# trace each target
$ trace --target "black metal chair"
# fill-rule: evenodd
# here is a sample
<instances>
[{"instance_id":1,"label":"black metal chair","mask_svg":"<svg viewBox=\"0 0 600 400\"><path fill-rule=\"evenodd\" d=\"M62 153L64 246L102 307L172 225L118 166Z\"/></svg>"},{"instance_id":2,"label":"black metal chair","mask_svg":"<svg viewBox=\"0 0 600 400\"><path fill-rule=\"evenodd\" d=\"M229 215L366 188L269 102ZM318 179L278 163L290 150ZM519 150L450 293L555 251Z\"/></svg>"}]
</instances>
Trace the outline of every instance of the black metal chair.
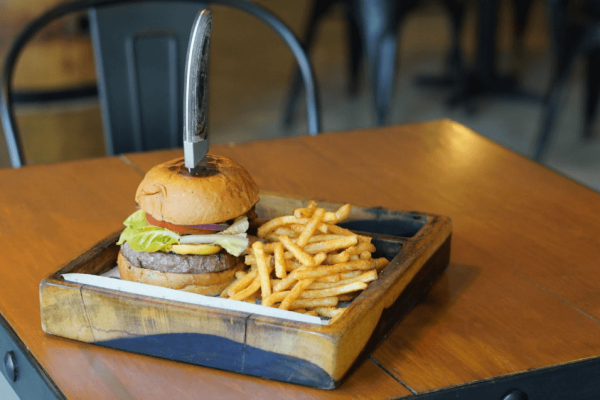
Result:
<instances>
[{"instance_id":1,"label":"black metal chair","mask_svg":"<svg viewBox=\"0 0 600 400\"><path fill-rule=\"evenodd\" d=\"M496 37L499 0L438 0L448 13L451 23L451 44L446 61L446 70L442 76L417 76L416 81L420 87L448 88L453 91L447 102L450 107L464 102L468 111L473 112L474 99L479 96L499 96L538 101L541 97L525 92L520 88L516 79L499 75L496 70ZM345 11L348 30L349 70L348 91L351 95L355 94L359 85L359 68L365 55L369 69L368 82L371 88L377 125L382 125L387 122L393 95L394 83L396 79L398 30L403 19L423 1L417 0L314 0L303 35L303 42L307 53L311 50L319 23L335 4L342 4ZM478 42L476 60L472 66L465 65L462 54L461 33L466 12L469 6L476 6L478 15ZM515 22L515 38L517 44L521 44L525 29L534 0L512 0ZM300 72L295 70L285 106L283 125L288 128L293 122L294 114L301 89Z\"/></svg>"},{"instance_id":2,"label":"black metal chair","mask_svg":"<svg viewBox=\"0 0 600 400\"><path fill-rule=\"evenodd\" d=\"M316 135L320 130L320 121L317 89L311 65L301 45L290 29L280 20L267 10L252 3L241 0L79 0L57 5L29 23L20 33L13 43L4 62L0 86L0 115L12 166L21 167L25 159L14 113L12 82L13 71L23 49L32 37L51 22L74 12L88 11L98 79L98 90L101 104L107 153L114 154L177 147L182 146L183 129L182 93L185 59L193 19L199 10L213 4L233 7L257 18L275 30L288 46L296 58L306 89L309 134Z\"/></svg>"},{"instance_id":3,"label":"black metal chair","mask_svg":"<svg viewBox=\"0 0 600 400\"><path fill-rule=\"evenodd\" d=\"M453 21L453 33L452 48L447 65L447 73L440 77L420 77L416 80L420 86L447 87L453 91L447 101L448 106L453 107L463 103L468 113L474 114L476 99L480 97L499 97L522 100L539 101L541 96L524 91L515 77L502 75L496 69L497 48L496 43L500 0L446 0L445 2ZM462 61L459 37L466 9L470 6L475 6L477 10L477 43L475 59L472 65L467 66ZM512 6L515 19L514 31L515 35L515 43L518 47L522 47L524 34L533 3L533 0L512 0Z\"/></svg>"},{"instance_id":4,"label":"black metal chair","mask_svg":"<svg viewBox=\"0 0 600 400\"><path fill-rule=\"evenodd\" d=\"M319 23L335 3L341 3L345 11L348 29L349 71L348 91L351 95L356 93L359 83L359 73L362 60L366 56L369 71L368 78L372 95L377 124L382 126L387 120L393 95L393 84L396 75L398 32L401 21L419 0L313 0L312 7L304 32L303 41L305 51L310 52ZM284 126L289 127L293 122L296 105L301 89L300 72L296 69L292 76L292 80L284 112Z\"/></svg>"},{"instance_id":5,"label":"black metal chair","mask_svg":"<svg viewBox=\"0 0 600 400\"><path fill-rule=\"evenodd\" d=\"M577 58L582 57L586 60L587 67L583 130L582 135L584 139L590 139L600 96L600 0L582 0L578 1L564 0L548 0L548 7L554 62L554 74L552 82L545 98L541 126L534 149L533 157L536 161L541 161L550 143L561 100L567 90L571 70Z\"/></svg>"}]
</instances>

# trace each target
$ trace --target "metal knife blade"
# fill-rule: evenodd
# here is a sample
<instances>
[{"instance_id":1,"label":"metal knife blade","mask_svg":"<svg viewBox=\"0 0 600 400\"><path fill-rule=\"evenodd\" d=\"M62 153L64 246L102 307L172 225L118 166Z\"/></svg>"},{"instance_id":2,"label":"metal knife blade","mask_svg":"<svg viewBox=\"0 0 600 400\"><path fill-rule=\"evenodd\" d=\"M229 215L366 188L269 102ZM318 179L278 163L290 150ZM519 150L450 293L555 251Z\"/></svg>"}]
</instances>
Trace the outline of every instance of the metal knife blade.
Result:
<instances>
[{"instance_id":1,"label":"metal knife blade","mask_svg":"<svg viewBox=\"0 0 600 400\"><path fill-rule=\"evenodd\" d=\"M212 24L212 16L210 10L201 10L197 16L193 25L187 52L185 70L184 101L184 131L183 136L185 166L192 175L199 173L206 161L206 155L208 151L208 71L209 49Z\"/></svg>"}]
</instances>

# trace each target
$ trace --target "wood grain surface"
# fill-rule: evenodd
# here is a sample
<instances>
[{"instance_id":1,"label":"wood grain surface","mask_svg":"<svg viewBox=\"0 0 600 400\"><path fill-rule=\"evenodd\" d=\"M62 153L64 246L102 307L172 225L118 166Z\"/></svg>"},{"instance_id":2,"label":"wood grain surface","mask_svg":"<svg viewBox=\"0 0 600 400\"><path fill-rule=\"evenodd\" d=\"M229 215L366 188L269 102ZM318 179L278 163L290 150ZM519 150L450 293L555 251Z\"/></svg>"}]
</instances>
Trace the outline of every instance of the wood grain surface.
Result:
<instances>
[{"instance_id":1,"label":"wood grain surface","mask_svg":"<svg viewBox=\"0 0 600 400\"><path fill-rule=\"evenodd\" d=\"M416 306L364 363L357 367L337 390L326 392L105 349L46 335L40 325L38 286L40 279L114 231L135 206L133 195L144 171L157 163L182 155L176 150L24 168L20 170L0 170L0 272L0 312L68 398L196 398L199 393L212 397L387 398L409 395L509 374L600 356L600 272L597 267L600 256L600 195L507 150L448 120L431 123L249 143L232 147L213 147L212 152L231 157L249 169L261 189L339 202L404 210L417 210L453 218L451 265L424 300Z\"/></svg>"}]
</instances>

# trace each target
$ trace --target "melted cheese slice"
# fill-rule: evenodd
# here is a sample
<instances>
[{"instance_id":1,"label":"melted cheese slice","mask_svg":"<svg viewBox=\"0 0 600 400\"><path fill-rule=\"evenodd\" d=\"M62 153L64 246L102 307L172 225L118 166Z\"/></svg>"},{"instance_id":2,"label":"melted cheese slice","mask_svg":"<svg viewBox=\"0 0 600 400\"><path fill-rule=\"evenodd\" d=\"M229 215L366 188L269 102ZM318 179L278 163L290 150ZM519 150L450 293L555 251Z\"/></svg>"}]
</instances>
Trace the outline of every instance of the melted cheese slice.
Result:
<instances>
[{"instance_id":1,"label":"melted cheese slice","mask_svg":"<svg viewBox=\"0 0 600 400\"><path fill-rule=\"evenodd\" d=\"M184 244L182 245L172 245L170 249L173 253L187 255L185 254L205 255L216 254L223 248L218 245L202 244Z\"/></svg>"}]
</instances>

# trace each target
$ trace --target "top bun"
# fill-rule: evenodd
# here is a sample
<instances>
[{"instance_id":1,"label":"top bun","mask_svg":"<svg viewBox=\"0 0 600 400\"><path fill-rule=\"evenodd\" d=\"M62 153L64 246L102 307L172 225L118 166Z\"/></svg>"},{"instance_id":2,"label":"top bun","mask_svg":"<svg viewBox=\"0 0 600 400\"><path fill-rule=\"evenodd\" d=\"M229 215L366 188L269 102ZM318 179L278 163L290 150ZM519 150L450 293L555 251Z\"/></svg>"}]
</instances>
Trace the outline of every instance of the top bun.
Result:
<instances>
[{"instance_id":1,"label":"top bun","mask_svg":"<svg viewBox=\"0 0 600 400\"><path fill-rule=\"evenodd\" d=\"M198 176L190 175L184 165L184 158L179 158L158 165L149 170L137 189L135 200L144 211L156 219L179 225L192 225L218 223L230 220L244 214L252 208L259 200L258 187L248 172L241 166L235 162L225 157L213 155L207 155L207 167L205 172Z\"/></svg>"}]
</instances>

